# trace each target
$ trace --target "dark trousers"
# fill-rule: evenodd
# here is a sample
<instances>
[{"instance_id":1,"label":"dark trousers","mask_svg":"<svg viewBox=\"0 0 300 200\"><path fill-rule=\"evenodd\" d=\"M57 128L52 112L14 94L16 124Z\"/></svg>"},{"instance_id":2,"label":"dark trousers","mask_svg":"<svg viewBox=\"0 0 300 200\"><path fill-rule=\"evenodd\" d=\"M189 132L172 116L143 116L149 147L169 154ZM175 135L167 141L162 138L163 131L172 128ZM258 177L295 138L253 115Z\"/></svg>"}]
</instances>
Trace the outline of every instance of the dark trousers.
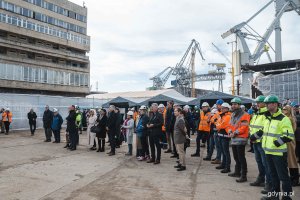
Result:
<instances>
[{"instance_id":1,"label":"dark trousers","mask_svg":"<svg viewBox=\"0 0 300 200\"><path fill-rule=\"evenodd\" d=\"M98 143L99 149L100 151L104 151L105 149L105 139L103 138L96 138L98 139Z\"/></svg>"},{"instance_id":2,"label":"dark trousers","mask_svg":"<svg viewBox=\"0 0 300 200\"><path fill-rule=\"evenodd\" d=\"M267 184L271 184L271 178L268 166L267 165L266 156L264 150L263 150L261 142L257 142L259 143L254 143L253 146L254 151L255 155L255 159L257 164L259 173L257 179L262 182L265 182L265 178L266 178L266 182Z\"/></svg>"},{"instance_id":3,"label":"dark trousers","mask_svg":"<svg viewBox=\"0 0 300 200\"><path fill-rule=\"evenodd\" d=\"M50 140L51 142L52 133L51 128L44 128L46 140Z\"/></svg>"},{"instance_id":4,"label":"dark trousers","mask_svg":"<svg viewBox=\"0 0 300 200\"><path fill-rule=\"evenodd\" d=\"M206 144L204 143L206 143L206 139L203 139L203 138L208 136L209 133L204 131L198 131L196 139L196 154L200 154L200 142L202 139L202 143Z\"/></svg>"},{"instance_id":5,"label":"dark trousers","mask_svg":"<svg viewBox=\"0 0 300 200\"><path fill-rule=\"evenodd\" d=\"M217 160L221 161L221 160L222 152L221 154L222 150L222 147L220 139L220 135L219 137L216 133L214 136L214 139L217 152L216 159Z\"/></svg>"},{"instance_id":6,"label":"dark trousers","mask_svg":"<svg viewBox=\"0 0 300 200\"><path fill-rule=\"evenodd\" d=\"M279 192L280 192L280 181L282 184L282 189L285 194L285 192L289 195L292 191L292 186L290 178L288 172L288 166L287 157L287 153L283 153L283 156L278 156L267 154L266 155L267 164L270 170L270 172L272 183L272 191ZM286 196L282 198L285 199L291 199L290 197Z\"/></svg>"},{"instance_id":7,"label":"dark trousers","mask_svg":"<svg viewBox=\"0 0 300 200\"><path fill-rule=\"evenodd\" d=\"M167 140L166 133L167 132L163 131L160 139L161 139L162 146L161 144L162 148L164 148L167 144Z\"/></svg>"},{"instance_id":8,"label":"dark trousers","mask_svg":"<svg viewBox=\"0 0 300 200\"><path fill-rule=\"evenodd\" d=\"M236 163L235 166L235 173L240 174L242 175L240 176L246 177L247 173L247 164L245 156L245 145L232 145L233 156Z\"/></svg>"},{"instance_id":9,"label":"dark trousers","mask_svg":"<svg viewBox=\"0 0 300 200\"><path fill-rule=\"evenodd\" d=\"M31 134L33 135L36 129L36 121L31 122L29 123L30 127Z\"/></svg>"},{"instance_id":10,"label":"dark trousers","mask_svg":"<svg viewBox=\"0 0 300 200\"><path fill-rule=\"evenodd\" d=\"M151 151L151 159L156 160L154 159L159 160L160 160L161 156L161 148L159 140L159 136L155 135L150 135L149 138L150 145ZM157 154L155 154L155 149L156 147Z\"/></svg>"},{"instance_id":11,"label":"dark trousers","mask_svg":"<svg viewBox=\"0 0 300 200\"><path fill-rule=\"evenodd\" d=\"M176 148L176 146L174 140L174 131L172 131L171 134L171 138L172 142L173 150L174 155L178 155Z\"/></svg>"},{"instance_id":12,"label":"dark trousers","mask_svg":"<svg viewBox=\"0 0 300 200\"><path fill-rule=\"evenodd\" d=\"M54 137L56 142L60 142L60 130L53 130Z\"/></svg>"},{"instance_id":13,"label":"dark trousers","mask_svg":"<svg viewBox=\"0 0 300 200\"><path fill-rule=\"evenodd\" d=\"M229 148L230 138L222 137L220 137L221 144L222 148L221 147L222 159L222 167L223 165L226 169L230 169L231 162L231 158Z\"/></svg>"},{"instance_id":14,"label":"dark trousers","mask_svg":"<svg viewBox=\"0 0 300 200\"><path fill-rule=\"evenodd\" d=\"M148 156L149 156L150 153L149 152L148 136L144 135L140 136L142 137L139 137L142 147L141 154L143 157Z\"/></svg>"},{"instance_id":15,"label":"dark trousers","mask_svg":"<svg viewBox=\"0 0 300 200\"><path fill-rule=\"evenodd\" d=\"M4 124L6 133L9 133L9 129L10 123L9 121L4 121Z\"/></svg>"},{"instance_id":16,"label":"dark trousers","mask_svg":"<svg viewBox=\"0 0 300 200\"><path fill-rule=\"evenodd\" d=\"M296 154L298 158L299 164L300 162L300 141L296 141Z\"/></svg>"},{"instance_id":17,"label":"dark trousers","mask_svg":"<svg viewBox=\"0 0 300 200\"><path fill-rule=\"evenodd\" d=\"M76 128L75 136L76 144L77 145L79 145L79 128Z\"/></svg>"},{"instance_id":18,"label":"dark trousers","mask_svg":"<svg viewBox=\"0 0 300 200\"><path fill-rule=\"evenodd\" d=\"M116 133L112 131L110 131L109 134L110 134L109 139L111 148L111 152L114 153L115 153L116 143Z\"/></svg>"},{"instance_id":19,"label":"dark trousers","mask_svg":"<svg viewBox=\"0 0 300 200\"><path fill-rule=\"evenodd\" d=\"M75 130L69 131L70 148L72 149L76 149L77 144L77 140L78 132L75 128Z\"/></svg>"}]
</instances>

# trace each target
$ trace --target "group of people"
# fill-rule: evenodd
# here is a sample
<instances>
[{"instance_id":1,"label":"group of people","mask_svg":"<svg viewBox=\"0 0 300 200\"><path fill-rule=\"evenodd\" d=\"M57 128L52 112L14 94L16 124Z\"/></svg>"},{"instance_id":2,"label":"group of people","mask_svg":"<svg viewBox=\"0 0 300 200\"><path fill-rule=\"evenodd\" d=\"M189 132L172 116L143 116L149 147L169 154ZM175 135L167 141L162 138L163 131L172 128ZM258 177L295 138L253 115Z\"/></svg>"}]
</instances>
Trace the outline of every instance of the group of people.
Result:
<instances>
[{"instance_id":1,"label":"group of people","mask_svg":"<svg viewBox=\"0 0 300 200\"><path fill-rule=\"evenodd\" d=\"M76 149L79 142L79 135L82 130L82 122L84 117L86 121L88 145L90 149L99 152L105 152L105 143L109 143L110 150L107 154L111 156L116 155L116 149L125 141L128 146L128 152L124 155L129 156L133 155L134 134L136 134L136 156L138 160L157 165L161 162L161 149L166 149L165 153L172 153L171 158L177 158L175 167L177 171L186 170L186 148L190 146L191 136L197 131L195 152L190 157L200 157L200 147L206 147L206 155L203 160L219 165L215 167L222 173L227 173L231 177L236 177L236 183L247 182L247 164L245 152L246 145L250 142L254 152L258 170L257 179L249 185L263 187L262 194L269 194L261 199L278 199L280 193L283 199L290 199L293 194L292 187L299 185L299 172L297 158L300 159L300 121L299 106L286 104L281 105L277 96L271 95L268 96L259 96L255 99L256 103L247 113L240 98L234 98L228 103L220 99L211 107L207 102L203 102L200 109L193 110L187 105L183 107L171 101L167 102L166 108L163 104L154 103L148 108L142 105L137 112L131 108L123 119L117 106L111 105L108 109L90 110L81 114L79 107L74 105L70 106L68 115L65 119L67 123L66 134L66 147L72 151ZM43 115L43 125L45 132L45 142L51 142L52 132L54 136L54 143L60 143L60 132L64 121L56 108L51 111L47 105ZM4 123L5 129L11 123L12 115L9 109L1 109L1 123ZM32 136L35 132L37 115L31 108L28 117ZM231 173L231 151L236 165Z\"/></svg>"},{"instance_id":2,"label":"group of people","mask_svg":"<svg viewBox=\"0 0 300 200\"><path fill-rule=\"evenodd\" d=\"M7 135L9 134L10 126L10 125L12 122L12 117L13 117L12 113L9 108L3 109L5 108L1 108L0 111L0 129L1 133L5 133Z\"/></svg>"}]
</instances>

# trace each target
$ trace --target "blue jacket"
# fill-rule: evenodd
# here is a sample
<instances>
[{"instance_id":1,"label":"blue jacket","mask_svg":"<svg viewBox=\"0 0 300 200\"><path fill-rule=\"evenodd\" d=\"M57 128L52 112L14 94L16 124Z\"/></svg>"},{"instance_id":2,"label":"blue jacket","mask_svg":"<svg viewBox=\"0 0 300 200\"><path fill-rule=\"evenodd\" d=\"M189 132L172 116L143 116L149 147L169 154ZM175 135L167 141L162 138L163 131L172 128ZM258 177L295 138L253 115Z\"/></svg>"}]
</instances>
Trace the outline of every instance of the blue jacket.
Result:
<instances>
[{"instance_id":1,"label":"blue jacket","mask_svg":"<svg viewBox=\"0 0 300 200\"><path fill-rule=\"evenodd\" d=\"M140 137L144 135L144 136L147 135L147 124L149 121L149 117L146 115L142 115L140 118L136 127L136 132L138 137Z\"/></svg>"},{"instance_id":2,"label":"blue jacket","mask_svg":"<svg viewBox=\"0 0 300 200\"><path fill-rule=\"evenodd\" d=\"M55 115L57 116L53 115L52 125L51 123L51 129L54 130L60 130L61 128L61 126L63 122L63 120L60 114Z\"/></svg>"}]
</instances>

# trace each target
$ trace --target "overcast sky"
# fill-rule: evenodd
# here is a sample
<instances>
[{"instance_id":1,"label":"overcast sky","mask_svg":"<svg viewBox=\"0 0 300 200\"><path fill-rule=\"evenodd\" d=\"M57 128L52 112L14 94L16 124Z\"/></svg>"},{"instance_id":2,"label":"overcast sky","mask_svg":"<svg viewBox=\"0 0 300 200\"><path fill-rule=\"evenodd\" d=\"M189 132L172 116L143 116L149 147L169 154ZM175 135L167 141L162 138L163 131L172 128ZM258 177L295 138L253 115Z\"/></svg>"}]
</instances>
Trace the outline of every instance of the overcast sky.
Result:
<instances>
[{"instance_id":1,"label":"overcast sky","mask_svg":"<svg viewBox=\"0 0 300 200\"><path fill-rule=\"evenodd\" d=\"M269 0L197 0L85 0L85 4L88 9L88 33L91 37L91 50L89 54L91 65L91 83L94 91L97 80L99 84L98 90L109 92L132 91L141 91L153 85L149 79L167 67L176 65L180 60L192 39L196 39L200 43L205 59L204 63L200 58L196 58L196 72L200 74L212 69L206 64L214 62L222 62L230 65L214 48L210 42L214 42L230 59L231 47L225 43L234 40L234 36L222 40L221 35L232 27L246 20L267 3ZM300 28L299 23L300 17L294 12L288 12L282 18L282 32L283 60L298 59L300 50ZM272 5L249 24L262 35L274 17L274 6ZM195 85L202 89L218 89L218 82L200 82ZM223 89L227 92L230 85L230 74L228 74ZM72 2L82 5L83 0L71 0ZM170 87L170 81L175 78L171 76L165 87ZM255 43L249 44L253 53ZM260 62L267 62L265 54ZM274 37L270 37L270 42L274 45Z\"/></svg>"}]
</instances>

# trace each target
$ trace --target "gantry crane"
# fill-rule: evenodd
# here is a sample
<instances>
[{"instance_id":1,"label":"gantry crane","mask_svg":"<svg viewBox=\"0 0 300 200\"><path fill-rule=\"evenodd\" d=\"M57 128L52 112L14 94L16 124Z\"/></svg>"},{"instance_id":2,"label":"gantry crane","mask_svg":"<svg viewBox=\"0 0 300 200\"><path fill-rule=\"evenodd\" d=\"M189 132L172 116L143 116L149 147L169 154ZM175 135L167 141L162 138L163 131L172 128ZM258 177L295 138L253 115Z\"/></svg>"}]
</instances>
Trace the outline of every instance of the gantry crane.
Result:
<instances>
[{"instance_id":1,"label":"gantry crane","mask_svg":"<svg viewBox=\"0 0 300 200\"><path fill-rule=\"evenodd\" d=\"M281 36L281 32L282 30L280 24L280 20L283 14L286 12L294 10L300 15L300 0L271 0L262 8L246 21L239 24L235 26L220 36L224 39L233 34L235 34L239 44L241 53L241 65L252 65L257 62L263 53L268 53L269 46L274 50L275 54L275 61L282 61ZM273 20L269 26L266 31L262 36L253 29L249 24L250 20L251 21L264 10L273 3L275 3L275 16ZM251 53L247 43L246 39L256 40L258 43L253 53ZM268 41L274 30L275 32L275 50ZM271 57L268 55L269 60L271 61Z\"/></svg>"},{"instance_id":2,"label":"gantry crane","mask_svg":"<svg viewBox=\"0 0 300 200\"><path fill-rule=\"evenodd\" d=\"M162 89L171 74L175 76L175 80L171 81L171 85L176 87L177 91L181 93L186 96L189 96L189 89L191 89L191 96L195 98L195 82L202 81L212 81L219 80L219 91L223 91L222 80L225 80L225 75L223 68L221 71L220 63L212 63L218 70L205 74L195 74L195 60L197 51L200 55L202 60L205 60L201 50L200 45L197 41L193 39L180 61L174 68L170 67L167 68L149 80L153 80L153 89Z\"/></svg>"}]
</instances>

